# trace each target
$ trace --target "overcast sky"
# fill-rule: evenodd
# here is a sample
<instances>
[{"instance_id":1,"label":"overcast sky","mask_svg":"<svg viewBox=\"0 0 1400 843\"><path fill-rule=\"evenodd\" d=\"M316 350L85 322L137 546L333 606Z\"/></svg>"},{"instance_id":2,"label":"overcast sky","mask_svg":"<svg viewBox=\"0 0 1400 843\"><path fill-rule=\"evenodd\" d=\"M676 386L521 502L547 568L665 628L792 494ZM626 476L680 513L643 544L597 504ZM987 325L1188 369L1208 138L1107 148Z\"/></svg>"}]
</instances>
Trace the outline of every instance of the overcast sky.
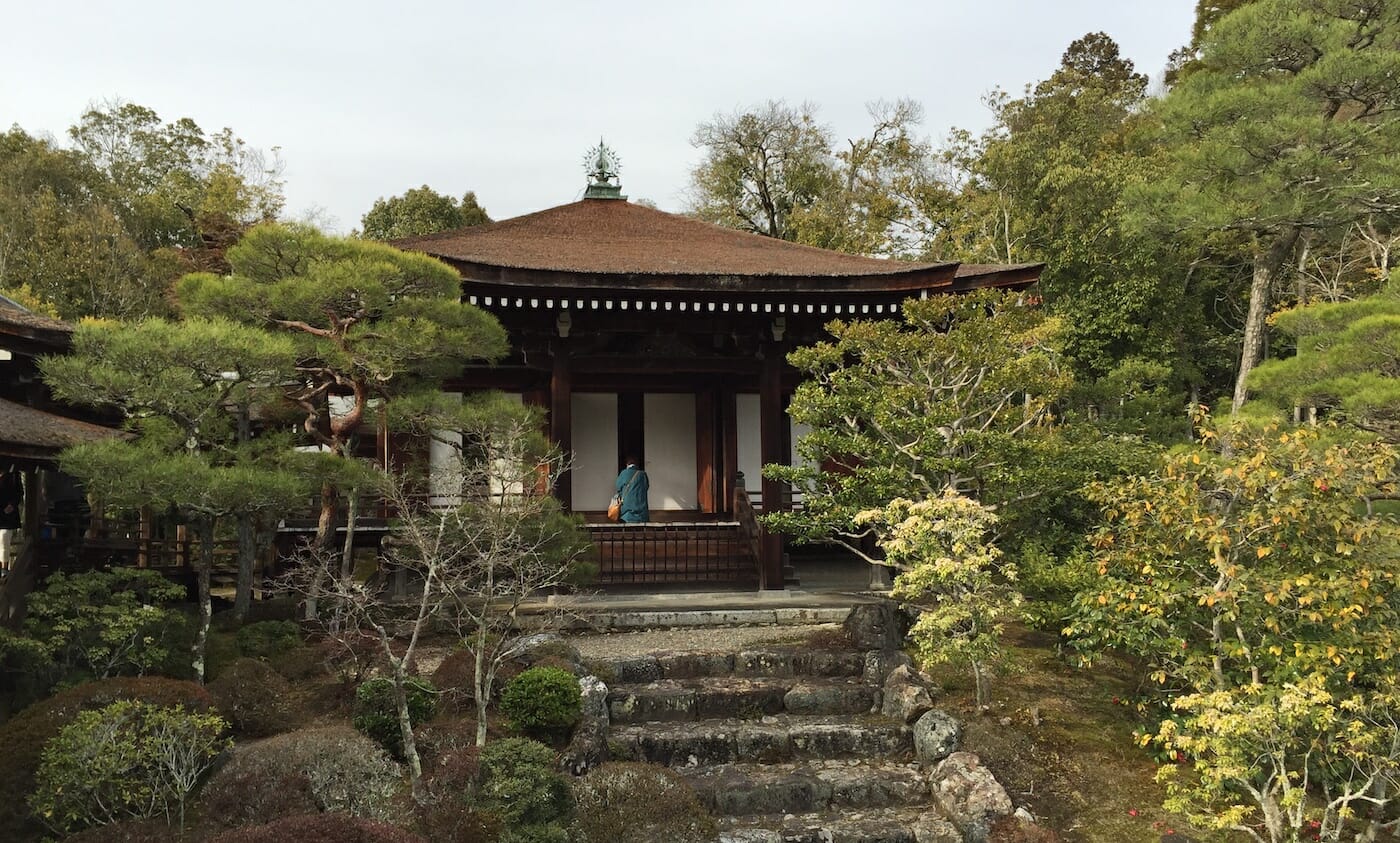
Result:
<instances>
[{"instance_id":1,"label":"overcast sky","mask_svg":"<svg viewBox=\"0 0 1400 843\"><path fill-rule=\"evenodd\" d=\"M688 140L697 122L772 98L813 102L841 138L865 131L865 102L912 97L926 106L926 134L940 138L952 127L983 129L990 121L981 97L996 86L1015 91L1050 74L1068 43L1088 31L1107 31L1141 70L1158 77L1170 51L1188 39L1194 0L923 0L919 2L613 2L320 2L249 0L231 3L0 0L0 123L61 136L91 101L117 97L155 108L166 120L188 115L210 132L228 125L255 147L281 147L290 216L320 209L321 221L346 232L376 199L425 183L453 195L472 189L497 220L574 200L584 188L582 157L601 134L621 155L624 192L673 211L682 209L688 172L699 156Z\"/></svg>"}]
</instances>

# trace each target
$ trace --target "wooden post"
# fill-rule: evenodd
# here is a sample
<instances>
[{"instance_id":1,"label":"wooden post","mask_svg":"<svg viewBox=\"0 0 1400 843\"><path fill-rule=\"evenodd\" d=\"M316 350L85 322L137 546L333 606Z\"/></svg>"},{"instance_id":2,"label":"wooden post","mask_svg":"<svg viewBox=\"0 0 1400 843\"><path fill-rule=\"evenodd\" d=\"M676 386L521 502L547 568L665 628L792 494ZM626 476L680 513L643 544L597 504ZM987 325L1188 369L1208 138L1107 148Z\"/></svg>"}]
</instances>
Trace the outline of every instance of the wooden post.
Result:
<instances>
[{"instance_id":1,"label":"wooden post","mask_svg":"<svg viewBox=\"0 0 1400 843\"><path fill-rule=\"evenodd\" d=\"M568 345L561 340L555 347L553 354L549 393L549 433L551 441L559 448L565 460L572 460L572 372ZM555 496L566 509L572 509L571 482L571 472L563 472L558 477L553 492Z\"/></svg>"},{"instance_id":2,"label":"wooden post","mask_svg":"<svg viewBox=\"0 0 1400 843\"><path fill-rule=\"evenodd\" d=\"M784 359L781 343L765 342L763 346L764 357L760 381L760 448L762 465L786 462L782 392L782 370ZM784 587L782 568L783 539L781 535L764 528L760 544L760 589L780 589ZM761 483L763 514L769 514L784 509L783 485L764 476Z\"/></svg>"},{"instance_id":3,"label":"wooden post","mask_svg":"<svg viewBox=\"0 0 1400 843\"><path fill-rule=\"evenodd\" d=\"M716 404L713 390L706 388L696 393L697 506L701 513L715 514L721 507L717 499L716 442Z\"/></svg>"},{"instance_id":4,"label":"wooden post","mask_svg":"<svg viewBox=\"0 0 1400 843\"><path fill-rule=\"evenodd\" d=\"M736 516L734 505L738 466L737 396L732 388L724 388L719 399L722 436L723 469L721 478L722 488L722 501L731 518ZM760 478L746 478L746 482L757 484Z\"/></svg>"}]
</instances>

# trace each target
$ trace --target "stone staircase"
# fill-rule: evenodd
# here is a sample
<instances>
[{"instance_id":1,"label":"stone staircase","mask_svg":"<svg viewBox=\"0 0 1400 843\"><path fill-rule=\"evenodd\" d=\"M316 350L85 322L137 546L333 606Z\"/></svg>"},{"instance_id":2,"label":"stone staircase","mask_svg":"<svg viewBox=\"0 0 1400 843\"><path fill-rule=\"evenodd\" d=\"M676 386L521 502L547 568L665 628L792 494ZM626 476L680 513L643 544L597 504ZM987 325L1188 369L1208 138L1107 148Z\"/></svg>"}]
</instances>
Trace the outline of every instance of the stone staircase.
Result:
<instances>
[{"instance_id":1,"label":"stone staircase","mask_svg":"<svg viewBox=\"0 0 1400 843\"><path fill-rule=\"evenodd\" d=\"M731 652L679 652L593 662L607 684L608 754L613 760L643 761L668 766L690 779L699 797L719 819L721 843L960 843L983 838L974 830L965 835L936 804L929 771L915 760L914 730L902 720L880 715L881 687L890 659L870 650L772 647Z\"/></svg>"}]
</instances>

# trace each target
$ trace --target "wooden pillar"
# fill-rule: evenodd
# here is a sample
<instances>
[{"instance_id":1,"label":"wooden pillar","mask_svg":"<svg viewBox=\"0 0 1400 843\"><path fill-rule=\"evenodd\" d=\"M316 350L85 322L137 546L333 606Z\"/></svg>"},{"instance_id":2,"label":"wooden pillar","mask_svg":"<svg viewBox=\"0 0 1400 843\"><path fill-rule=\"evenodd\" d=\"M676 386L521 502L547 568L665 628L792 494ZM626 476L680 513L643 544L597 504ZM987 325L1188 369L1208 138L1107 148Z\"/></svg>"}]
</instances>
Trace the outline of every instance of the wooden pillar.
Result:
<instances>
[{"instance_id":1,"label":"wooden pillar","mask_svg":"<svg viewBox=\"0 0 1400 843\"><path fill-rule=\"evenodd\" d=\"M722 487L721 508L730 518L734 518L733 505L738 467L737 395L732 388L725 388L719 398L722 439L723 470L721 480ZM759 478L746 478L747 483L757 483Z\"/></svg>"},{"instance_id":2,"label":"wooden pillar","mask_svg":"<svg viewBox=\"0 0 1400 843\"><path fill-rule=\"evenodd\" d=\"M767 342L763 346L764 356L760 381L760 448L762 465L788 462L784 449L786 423L782 397L782 372L784 357L781 343ZM760 589L780 589L784 587L782 568L783 539L781 535L764 528L760 543ZM784 509L783 484L764 476L761 482L763 513L768 514ZM753 483L750 479L747 484L752 487Z\"/></svg>"},{"instance_id":3,"label":"wooden pillar","mask_svg":"<svg viewBox=\"0 0 1400 843\"><path fill-rule=\"evenodd\" d=\"M697 503L699 512L713 514L720 510L718 475L720 468L717 464L717 435L715 394L712 389L706 388L696 392L696 433Z\"/></svg>"},{"instance_id":4,"label":"wooden pillar","mask_svg":"<svg viewBox=\"0 0 1400 843\"><path fill-rule=\"evenodd\" d=\"M558 447L566 461L572 461L572 372L569 346L561 341L554 348L549 389L549 435L552 442ZM572 509L572 472L566 471L558 475L553 492L565 509Z\"/></svg>"}]
</instances>

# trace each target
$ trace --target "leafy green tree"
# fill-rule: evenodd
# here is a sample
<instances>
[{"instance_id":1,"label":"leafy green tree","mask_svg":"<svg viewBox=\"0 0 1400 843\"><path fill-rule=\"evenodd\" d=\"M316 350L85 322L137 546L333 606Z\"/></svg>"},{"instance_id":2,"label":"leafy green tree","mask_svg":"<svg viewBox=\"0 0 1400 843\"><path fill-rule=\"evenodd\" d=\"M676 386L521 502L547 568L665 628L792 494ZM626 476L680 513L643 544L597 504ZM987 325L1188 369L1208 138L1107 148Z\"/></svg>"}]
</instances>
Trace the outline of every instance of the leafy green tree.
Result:
<instances>
[{"instance_id":1,"label":"leafy green tree","mask_svg":"<svg viewBox=\"0 0 1400 843\"><path fill-rule=\"evenodd\" d=\"M1296 342L1297 354L1289 358L1265 361L1251 374L1250 385L1263 400L1284 408L1309 407L1323 410L1336 419L1381 436L1393 444L1400 443L1400 272L1395 272L1385 289L1372 296L1349 302L1314 304L1278 313L1273 324Z\"/></svg>"},{"instance_id":2,"label":"leafy green tree","mask_svg":"<svg viewBox=\"0 0 1400 843\"><path fill-rule=\"evenodd\" d=\"M1246 399L1249 374L1264 354L1266 326L1278 282L1305 231L1331 231L1373 214L1400 211L1400 122L1392 117L1400 102L1400 86L1394 84L1400 64L1400 9L1390 2L1334 3L1323 0L1256 0L1222 16L1203 33L1198 59L1156 110L1163 121L1170 160L1162 176L1140 192L1163 228L1199 232L1232 231L1244 239L1252 256L1252 277L1232 406L1236 411Z\"/></svg>"},{"instance_id":3,"label":"leafy green tree","mask_svg":"<svg viewBox=\"0 0 1400 843\"><path fill-rule=\"evenodd\" d=\"M1022 600L1014 588L1015 567L1001 562L1001 552L985 538L997 520L995 514L983 505L951 489L939 497L918 501L897 498L881 509L859 513L856 524L874 526L886 563L900 571L894 583L893 596L923 610L908 635L922 657L931 662L965 662L973 674L978 711L988 705L990 674L1004 659L1001 635L1006 618Z\"/></svg>"},{"instance_id":4,"label":"leafy green tree","mask_svg":"<svg viewBox=\"0 0 1400 843\"><path fill-rule=\"evenodd\" d=\"M443 378L456 374L468 359L496 359L508 350L505 332L492 316L462 301L458 273L435 259L360 240L333 238L304 227L269 225L254 228L227 255L233 272L224 276L200 272L183 278L177 292L186 314L224 318L283 333L293 341L298 361L288 398L304 412L303 429L310 440L336 457L351 458L353 438L364 422L372 399L389 399L417 391L433 391ZM333 537L337 507L335 486L329 480L323 486L317 545L325 548Z\"/></svg>"},{"instance_id":5,"label":"leafy green tree","mask_svg":"<svg viewBox=\"0 0 1400 843\"><path fill-rule=\"evenodd\" d=\"M949 159L966 183L947 211L946 229L937 243L937 256L984 262L1045 262L1039 289L1051 313L1065 320L1065 350L1077 375L1086 380L1102 377L1128 357L1152 358L1172 366L1177 383L1199 379L1192 366L1211 327L1198 298L1187 294L1191 278L1172 240L1144 235L1131 224L1131 190L1153 180L1161 169L1153 125L1142 117L1148 82L1105 33L1090 33L1070 44L1053 74L1015 99L999 92L988 98L997 116L995 125L979 138L957 135Z\"/></svg>"},{"instance_id":6,"label":"leafy green tree","mask_svg":"<svg viewBox=\"0 0 1400 843\"><path fill-rule=\"evenodd\" d=\"M704 151L705 158L692 172L690 212L703 220L779 239L796 239L791 217L813 206L823 196L831 192L835 176L830 129L817 121L815 105L806 102L794 107L781 100L771 100L749 111L721 114L697 127L691 143Z\"/></svg>"},{"instance_id":7,"label":"leafy green tree","mask_svg":"<svg viewBox=\"0 0 1400 843\"><path fill-rule=\"evenodd\" d=\"M492 222L485 209L480 205L474 192L468 191L459 202L424 185L398 196L377 199L369 211L362 217L363 238L382 241L424 235Z\"/></svg>"},{"instance_id":8,"label":"leafy green tree","mask_svg":"<svg viewBox=\"0 0 1400 843\"><path fill-rule=\"evenodd\" d=\"M218 506L237 521L239 570L235 594L234 616L245 618L251 600L255 559L271 539L264 522L285 512L301 492L302 483L287 463L291 442L284 437L266 434L254 441L253 417L266 414L278 398L277 387L294 375L298 349L289 337L226 320L194 318L179 322L152 319L137 323L96 322L80 324L74 334L72 354L43 358L40 369L57 397L75 405L118 407L135 423L154 416L170 424L168 433L149 423L141 425L148 445L176 452L198 453L198 459L211 468L237 465L247 470L249 480L261 469L269 480L263 494L249 494L243 505ZM154 441L158 432L169 437L164 443Z\"/></svg>"},{"instance_id":9,"label":"leafy green tree","mask_svg":"<svg viewBox=\"0 0 1400 843\"><path fill-rule=\"evenodd\" d=\"M1400 746L1394 739L1395 689L1400 686L1400 644L1393 633L1400 618L1400 533L1393 519L1360 504L1372 496L1394 496L1397 455L1392 447L1322 428L1248 427L1241 423L1229 430L1229 456L1213 449L1220 436L1203 430L1204 446L1165 455L1156 471L1096 486L1091 495L1103 508L1107 521L1093 536L1096 581L1079 596L1077 618L1064 630L1089 654L1112 648L1139 655L1180 712L1143 739L1184 751L1196 774L1174 789L1175 805L1209 813L1212 825L1252 833L1257 840L1296 840L1310 819L1340 835L1338 822L1362 806L1383 807L1394 798Z\"/></svg>"},{"instance_id":10,"label":"leafy green tree","mask_svg":"<svg viewBox=\"0 0 1400 843\"><path fill-rule=\"evenodd\" d=\"M855 526L857 513L883 507L896 498L936 499L949 489L975 496L984 504L1014 510L1041 492L1034 473L1025 469L1039 460L1032 452L1055 450L1050 410L1072 384L1058 349L1059 323L1035 308L1018 305L1015 295L983 292L906 302L901 321L833 322L827 327L834 339L792 352L789 359L807 378L795 392L788 411L794 420L813 429L797 446L804 465L764 469L805 494L803 510L772 516L772 526L799 538L836 541L859 553L870 528ZM1017 517L1012 512L1002 511L1003 520Z\"/></svg>"}]
</instances>

